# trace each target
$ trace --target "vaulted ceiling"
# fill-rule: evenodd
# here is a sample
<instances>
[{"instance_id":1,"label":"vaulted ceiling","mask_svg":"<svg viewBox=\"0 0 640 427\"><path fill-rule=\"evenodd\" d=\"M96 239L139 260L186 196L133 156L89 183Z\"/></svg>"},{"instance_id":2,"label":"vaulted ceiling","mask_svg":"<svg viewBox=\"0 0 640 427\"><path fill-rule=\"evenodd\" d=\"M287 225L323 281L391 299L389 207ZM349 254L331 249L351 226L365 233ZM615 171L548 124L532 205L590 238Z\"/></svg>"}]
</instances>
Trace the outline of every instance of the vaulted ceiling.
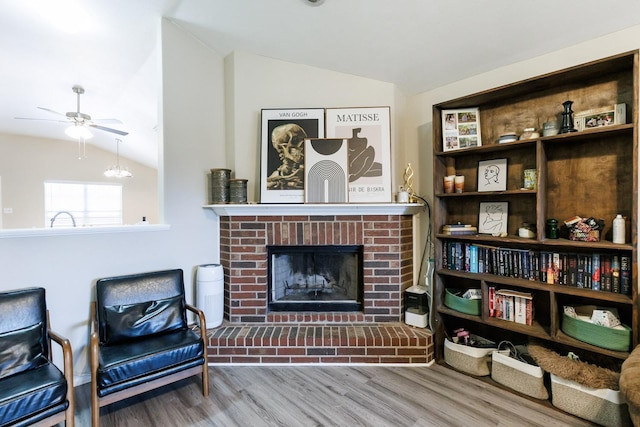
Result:
<instances>
[{"instance_id":1,"label":"vaulted ceiling","mask_svg":"<svg viewBox=\"0 0 640 427\"><path fill-rule=\"evenodd\" d=\"M37 108L42 107L63 113L76 110L76 96L70 88L81 84L86 91L81 100L81 110L96 118L118 118L123 124L106 125L130 132L119 148L122 154L150 165L157 164L156 140L158 71L157 38L160 17L166 17L222 55L241 50L264 56L394 83L406 94L412 95L499 67L537 56L640 24L640 1L620 0L614 3L591 0L539 0L532 2L505 0L316 0L201 0L0 0L0 49L2 56L0 99L0 132L36 135L64 139L64 123L18 120L14 117L58 119L54 114ZM116 135L95 130L94 144L114 151Z\"/></svg>"}]
</instances>

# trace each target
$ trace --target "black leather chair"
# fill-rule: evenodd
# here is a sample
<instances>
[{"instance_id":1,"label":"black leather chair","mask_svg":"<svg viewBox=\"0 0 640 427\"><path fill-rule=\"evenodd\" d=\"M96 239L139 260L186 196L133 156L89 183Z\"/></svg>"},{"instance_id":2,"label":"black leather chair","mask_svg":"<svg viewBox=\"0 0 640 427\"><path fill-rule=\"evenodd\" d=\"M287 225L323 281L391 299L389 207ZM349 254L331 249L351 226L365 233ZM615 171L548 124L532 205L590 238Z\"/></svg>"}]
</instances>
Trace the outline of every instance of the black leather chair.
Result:
<instances>
[{"instance_id":1,"label":"black leather chair","mask_svg":"<svg viewBox=\"0 0 640 427\"><path fill-rule=\"evenodd\" d=\"M72 350L68 340L50 330L48 312L46 307L45 288L28 288L0 293L0 426L51 426L64 421L67 427L74 427L73 370ZM53 364L51 356L51 340L59 344L63 351L64 374Z\"/></svg>"},{"instance_id":2,"label":"black leather chair","mask_svg":"<svg viewBox=\"0 0 640 427\"><path fill-rule=\"evenodd\" d=\"M208 378L206 344L206 321L202 311L185 302L183 271L176 269L100 279L96 284L96 300L93 304L92 329L90 344L92 385L92 426L97 427L100 421L100 408L110 404L193 375L202 374L203 395L208 397ZM199 322L199 333L194 332L187 323L187 310L197 314Z\"/></svg>"}]
</instances>

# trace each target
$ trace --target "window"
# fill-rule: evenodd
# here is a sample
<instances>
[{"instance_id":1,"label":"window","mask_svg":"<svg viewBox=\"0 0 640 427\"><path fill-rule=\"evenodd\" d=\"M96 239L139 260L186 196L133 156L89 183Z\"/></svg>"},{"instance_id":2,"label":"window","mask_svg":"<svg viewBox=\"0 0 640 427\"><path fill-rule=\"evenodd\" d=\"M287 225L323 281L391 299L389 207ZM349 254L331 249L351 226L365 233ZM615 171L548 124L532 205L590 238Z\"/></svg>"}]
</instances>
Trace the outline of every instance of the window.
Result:
<instances>
[{"instance_id":1,"label":"window","mask_svg":"<svg viewBox=\"0 0 640 427\"><path fill-rule=\"evenodd\" d=\"M122 225L122 184L100 184L77 182L45 182L45 227L60 226L70 227L74 226L89 226Z\"/></svg>"}]
</instances>

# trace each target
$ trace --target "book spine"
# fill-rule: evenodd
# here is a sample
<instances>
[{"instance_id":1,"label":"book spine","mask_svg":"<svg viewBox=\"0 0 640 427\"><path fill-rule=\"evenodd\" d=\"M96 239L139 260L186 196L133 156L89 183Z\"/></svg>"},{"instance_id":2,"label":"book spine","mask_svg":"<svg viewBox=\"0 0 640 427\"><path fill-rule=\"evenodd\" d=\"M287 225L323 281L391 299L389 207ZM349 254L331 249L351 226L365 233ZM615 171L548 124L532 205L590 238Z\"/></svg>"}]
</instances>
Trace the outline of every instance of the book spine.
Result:
<instances>
[{"instance_id":1,"label":"book spine","mask_svg":"<svg viewBox=\"0 0 640 427\"><path fill-rule=\"evenodd\" d=\"M496 316L495 303L495 297L496 299L495 291L495 287L491 286L489 287L488 288L488 301L489 315L490 317L494 317Z\"/></svg>"},{"instance_id":2,"label":"book spine","mask_svg":"<svg viewBox=\"0 0 640 427\"><path fill-rule=\"evenodd\" d=\"M620 277L620 260L618 255L612 255L611 260L611 292L620 293L621 288Z\"/></svg>"},{"instance_id":3,"label":"book spine","mask_svg":"<svg viewBox=\"0 0 640 427\"><path fill-rule=\"evenodd\" d=\"M592 256L592 289L598 291L601 289L600 278L600 254L594 253Z\"/></svg>"},{"instance_id":4,"label":"book spine","mask_svg":"<svg viewBox=\"0 0 640 427\"><path fill-rule=\"evenodd\" d=\"M631 285L630 280L631 276L630 267L630 257L626 255L620 255L620 293L626 295L630 295L631 291Z\"/></svg>"},{"instance_id":5,"label":"book spine","mask_svg":"<svg viewBox=\"0 0 640 427\"><path fill-rule=\"evenodd\" d=\"M526 306L527 299L522 297L514 297L515 311L514 322L527 325Z\"/></svg>"},{"instance_id":6,"label":"book spine","mask_svg":"<svg viewBox=\"0 0 640 427\"><path fill-rule=\"evenodd\" d=\"M464 256L463 271L468 272L470 272L471 269L470 264L470 244L466 242L463 246Z\"/></svg>"},{"instance_id":7,"label":"book spine","mask_svg":"<svg viewBox=\"0 0 640 427\"><path fill-rule=\"evenodd\" d=\"M462 244L461 242L455 242L455 268L453 268L457 271L462 271L463 267L463 260L464 256Z\"/></svg>"},{"instance_id":8,"label":"book spine","mask_svg":"<svg viewBox=\"0 0 640 427\"><path fill-rule=\"evenodd\" d=\"M568 265L567 268L568 275L567 280L567 285L572 286L577 286L578 263L577 258L577 254L569 254L567 258Z\"/></svg>"},{"instance_id":9,"label":"book spine","mask_svg":"<svg viewBox=\"0 0 640 427\"><path fill-rule=\"evenodd\" d=\"M553 253L552 256L553 257L552 264L552 284L560 284L561 257L559 253Z\"/></svg>"},{"instance_id":10,"label":"book spine","mask_svg":"<svg viewBox=\"0 0 640 427\"><path fill-rule=\"evenodd\" d=\"M581 288L585 288L585 268L586 260L585 255L581 254L577 255L576 278L576 287Z\"/></svg>"},{"instance_id":11,"label":"book spine","mask_svg":"<svg viewBox=\"0 0 640 427\"><path fill-rule=\"evenodd\" d=\"M600 259L601 271L600 275L601 285L601 290L609 292L611 291L611 259L610 255L606 254L601 254Z\"/></svg>"},{"instance_id":12,"label":"book spine","mask_svg":"<svg viewBox=\"0 0 640 427\"><path fill-rule=\"evenodd\" d=\"M469 248L469 272L473 273L477 273L479 272L478 263L478 247L475 245L470 245Z\"/></svg>"},{"instance_id":13,"label":"book spine","mask_svg":"<svg viewBox=\"0 0 640 427\"><path fill-rule=\"evenodd\" d=\"M547 281L548 259L548 253L546 252L541 252L539 255L539 280L546 283Z\"/></svg>"},{"instance_id":14,"label":"book spine","mask_svg":"<svg viewBox=\"0 0 640 427\"><path fill-rule=\"evenodd\" d=\"M498 252L497 248L491 248L490 255L491 259L491 263L492 269L491 273L497 275L499 274L498 263L499 265L498 258Z\"/></svg>"}]
</instances>

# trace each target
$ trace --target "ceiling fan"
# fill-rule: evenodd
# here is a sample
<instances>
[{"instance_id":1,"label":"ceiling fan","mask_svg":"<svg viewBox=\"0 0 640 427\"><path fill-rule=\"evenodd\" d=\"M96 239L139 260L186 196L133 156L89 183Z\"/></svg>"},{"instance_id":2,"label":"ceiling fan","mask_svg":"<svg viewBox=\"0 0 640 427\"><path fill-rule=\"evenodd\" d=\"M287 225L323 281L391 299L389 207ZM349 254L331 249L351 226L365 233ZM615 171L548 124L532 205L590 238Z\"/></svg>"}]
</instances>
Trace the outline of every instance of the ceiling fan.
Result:
<instances>
[{"instance_id":1,"label":"ceiling fan","mask_svg":"<svg viewBox=\"0 0 640 427\"><path fill-rule=\"evenodd\" d=\"M42 107L36 107L42 110L52 113L56 115L66 117L66 120L59 120L36 118L15 117L16 119L29 120L52 121L63 123L69 123L74 126L67 129L67 134L74 137L80 137L87 139L92 136L90 132L86 132L86 128L90 127L122 136L128 135L128 132L100 125L99 123L114 123L118 124L123 123L117 119L92 119L91 116L80 111L80 95L84 93L83 87L77 85L72 88L73 92L77 94L77 110L74 112L68 112L64 114L48 108ZM85 132L82 131L84 127Z\"/></svg>"}]
</instances>

